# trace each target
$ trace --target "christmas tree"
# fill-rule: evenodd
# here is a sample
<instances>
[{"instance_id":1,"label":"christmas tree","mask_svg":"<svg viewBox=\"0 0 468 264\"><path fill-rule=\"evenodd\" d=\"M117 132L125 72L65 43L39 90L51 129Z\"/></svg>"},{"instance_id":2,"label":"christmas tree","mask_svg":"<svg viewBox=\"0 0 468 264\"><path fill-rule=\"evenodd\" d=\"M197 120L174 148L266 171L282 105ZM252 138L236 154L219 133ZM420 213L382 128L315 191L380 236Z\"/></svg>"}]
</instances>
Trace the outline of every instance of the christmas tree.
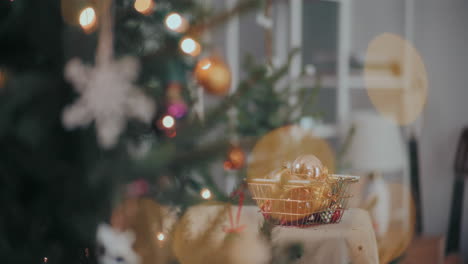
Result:
<instances>
[{"instance_id":1,"label":"christmas tree","mask_svg":"<svg viewBox=\"0 0 468 264\"><path fill-rule=\"evenodd\" d=\"M206 36L212 30L247 10L264 7L267 1L251 0L239 1L238 5L220 13L192 0L94 0L47 0L39 1L11 0L0 2L0 190L0 251L4 263L95 263L96 253L96 231L100 223L108 222L115 207L128 197L145 197L164 205L176 207L182 212L188 207L208 199L229 201L229 194L214 181L216 176L235 175L239 184L245 176L246 153L258 137L275 128L295 123L303 106L303 102L291 106L287 101L292 93L306 101L312 97L301 89L292 90L277 84L288 73L288 65L274 65L269 61L255 61L249 56L244 61L245 78L234 88L231 84L231 73L227 64ZM212 169L213 164L223 164L224 171L220 173ZM214 103L204 106L203 97L210 97Z\"/></svg>"}]
</instances>

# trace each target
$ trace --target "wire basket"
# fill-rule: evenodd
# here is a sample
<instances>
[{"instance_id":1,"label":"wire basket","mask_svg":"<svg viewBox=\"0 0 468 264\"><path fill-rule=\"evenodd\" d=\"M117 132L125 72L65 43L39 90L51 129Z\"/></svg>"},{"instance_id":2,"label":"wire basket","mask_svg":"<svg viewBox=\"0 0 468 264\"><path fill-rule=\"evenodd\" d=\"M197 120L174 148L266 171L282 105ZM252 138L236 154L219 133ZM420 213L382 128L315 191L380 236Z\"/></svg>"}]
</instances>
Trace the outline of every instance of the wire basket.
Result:
<instances>
[{"instance_id":1,"label":"wire basket","mask_svg":"<svg viewBox=\"0 0 468 264\"><path fill-rule=\"evenodd\" d=\"M271 179L252 179L247 181L249 189L252 195L265 219L275 225L301 227L305 227L315 225L336 223L340 222L345 210L347 209L348 201L351 196L349 193L350 184L359 181L359 176L351 176L330 174L325 181L315 180L290 180L283 184L279 180Z\"/></svg>"}]
</instances>

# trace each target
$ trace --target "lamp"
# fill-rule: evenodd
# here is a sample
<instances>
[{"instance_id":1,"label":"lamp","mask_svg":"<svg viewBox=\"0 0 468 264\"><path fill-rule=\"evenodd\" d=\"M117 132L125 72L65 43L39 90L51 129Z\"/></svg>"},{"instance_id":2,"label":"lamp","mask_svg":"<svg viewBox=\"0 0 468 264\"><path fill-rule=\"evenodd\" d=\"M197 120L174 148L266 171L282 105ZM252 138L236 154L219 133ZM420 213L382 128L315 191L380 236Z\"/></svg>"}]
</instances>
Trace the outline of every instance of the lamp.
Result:
<instances>
[{"instance_id":1,"label":"lamp","mask_svg":"<svg viewBox=\"0 0 468 264\"><path fill-rule=\"evenodd\" d=\"M408 179L406 171L407 163L404 141L397 125L386 119L372 112L356 112L353 116L351 123L355 131L348 148L343 158L345 165L348 166L353 174L370 175L375 173L384 177L374 176L367 179L365 204L369 204L374 201L372 208L368 208L376 226L376 233L378 237L383 237L387 232L392 218L398 215L394 210L392 216L390 213L392 207L392 196L385 180L388 176L401 176L401 182L404 186ZM408 205L404 202L396 207L403 209L401 214L398 218L406 219L407 215L404 212ZM408 201L409 197L404 196L402 201Z\"/></svg>"},{"instance_id":2,"label":"lamp","mask_svg":"<svg viewBox=\"0 0 468 264\"><path fill-rule=\"evenodd\" d=\"M404 142L398 127L390 121L371 112L363 111L355 113L351 122L355 129L355 133L343 159L346 165L349 165L352 171L360 173L369 173L373 171L377 171L381 173L389 173L401 171L404 167L406 163L405 159L406 157Z\"/></svg>"}]
</instances>

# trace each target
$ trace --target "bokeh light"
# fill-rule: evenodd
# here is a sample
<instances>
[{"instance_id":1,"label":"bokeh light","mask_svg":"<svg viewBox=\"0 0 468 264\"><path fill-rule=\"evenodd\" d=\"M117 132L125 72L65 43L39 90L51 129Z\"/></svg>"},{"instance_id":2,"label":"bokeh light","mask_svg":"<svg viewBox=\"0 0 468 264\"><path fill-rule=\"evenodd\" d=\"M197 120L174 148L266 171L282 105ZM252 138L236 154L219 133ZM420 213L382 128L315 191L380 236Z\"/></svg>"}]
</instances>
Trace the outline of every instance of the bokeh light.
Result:
<instances>
[{"instance_id":1,"label":"bokeh light","mask_svg":"<svg viewBox=\"0 0 468 264\"><path fill-rule=\"evenodd\" d=\"M212 194L210 190L206 188L203 188L200 192L201 197L206 200L210 199L212 196Z\"/></svg>"},{"instance_id":2,"label":"bokeh light","mask_svg":"<svg viewBox=\"0 0 468 264\"><path fill-rule=\"evenodd\" d=\"M164 128L168 129L173 128L175 124L175 120L172 116L168 115L167 115L163 117L162 121L161 121Z\"/></svg>"},{"instance_id":3,"label":"bokeh light","mask_svg":"<svg viewBox=\"0 0 468 264\"><path fill-rule=\"evenodd\" d=\"M141 259L140 263L169 263L169 256L158 254L167 250L168 243L161 243L159 232L163 232L165 242L169 239L166 229L170 229L176 221L176 213L168 207L159 204L152 199L148 198L131 198L125 200L115 208L113 209L110 221L113 228L122 231L131 231L135 236L135 240L133 246L135 252L145 252L145 254L141 254Z\"/></svg>"},{"instance_id":4,"label":"bokeh light","mask_svg":"<svg viewBox=\"0 0 468 264\"><path fill-rule=\"evenodd\" d=\"M165 19L165 24L168 29L172 31L181 33L182 32L186 31L188 24L184 17L177 13L173 12L173 13L168 14Z\"/></svg>"},{"instance_id":5,"label":"bokeh light","mask_svg":"<svg viewBox=\"0 0 468 264\"><path fill-rule=\"evenodd\" d=\"M161 232L158 232L156 236L159 241L164 241L165 239L165 234Z\"/></svg>"},{"instance_id":6,"label":"bokeh light","mask_svg":"<svg viewBox=\"0 0 468 264\"><path fill-rule=\"evenodd\" d=\"M389 33L380 34L370 42L366 54L364 72L364 81L367 93L372 103L379 113L400 125L408 125L417 119L420 115L425 105L427 98L428 81L427 74L423 60L417 50L407 41L398 35Z\"/></svg>"},{"instance_id":7,"label":"bokeh light","mask_svg":"<svg viewBox=\"0 0 468 264\"><path fill-rule=\"evenodd\" d=\"M79 22L84 31L88 33L94 29L96 25L96 15L95 10L91 7L85 7L81 12L79 16Z\"/></svg>"},{"instance_id":8,"label":"bokeh light","mask_svg":"<svg viewBox=\"0 0 468 264\"><path fill-rule=\"evenodd\" d=\"M249 160L247 171L247 176L249 179L258 178L266 178L274 171L281 169L286 162L292 162L298 157L302 155L315 155L328 169L330 173L334 173L335 163L335 158L334 153L326 140L314 136L310 131L302 129L298 126L287 126L273 130L261 138L255 145L252 151Z\"/></svg>"},{"instance_id":9,"label":"bokeh light","mask_svg":"<svg viewBox=\"0 0 468 264\"><path fill-rule=\"evenodd\" d=\"M155 4L154 4L153 0L135 0L134 5L135 10L142 14L147 15L151 13L153 11L154 7Z\"/></svg>"},{"instance_id":10,"label":"bokeh light","mask_svg":"<svg viewBox=\"0 0 468 264\"><path fill-rule=\"evenodd\" d=\"M180 47L182 51L186 54L193 56L197 56L199 55L201 51L201 47L199 43L195 40L194 39L189 37L184 37L180 43Z\"/></svg>"}]
</instances>

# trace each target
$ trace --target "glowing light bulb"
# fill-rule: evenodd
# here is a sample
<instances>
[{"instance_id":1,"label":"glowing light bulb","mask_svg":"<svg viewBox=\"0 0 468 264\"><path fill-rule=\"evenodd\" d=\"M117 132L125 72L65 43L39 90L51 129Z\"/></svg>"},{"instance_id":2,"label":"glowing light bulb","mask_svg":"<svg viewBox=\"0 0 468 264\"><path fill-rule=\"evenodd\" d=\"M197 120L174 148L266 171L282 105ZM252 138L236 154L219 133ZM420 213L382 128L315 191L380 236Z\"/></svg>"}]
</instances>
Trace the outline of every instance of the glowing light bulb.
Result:
<instances>
[{"instance_id":1,"label":"glowing light bulb","mask_svg":"<svg viewBox=\"0 0 468 264\"><path fill-rule=\"evenodd\" d=\"M154 4L153 0L136 0L134 3L134 7L138 12L143 14L146 15L150 14L153 10L154 6Z\"/></svg>"},{"instance_id":2,"label":"glowing light bulb","mask_svg":"<svg viewBox=\"0 0 468 264\"><path fill-rule=\"evenodd\" d=\"M198 42L193 39L189 37L183 38L180 44L181 50L185 53L192 56L197 56L200 54L201 50L201 48Z\"/></svg>"},{"instance_id":3,"label":"glowing light bulb","mask_svg":"<svg viewBox=\"0 0 468 264\"><path fill-rule=\"evenodd\" d=\"M164 118L163 116L162 122L162 126L163 124L164 128L170 129L171 128L175 125L175 120L172 116L168 115L167 114Z\"/></svg>"},{"instance_id":4,"label":"glowing light bulb","mask_svg":"<svg viewBox=\"0 0 468 264\"><path fill-rule=\"evenodd\" d=\"M200 193L201 197L206 200L210 199L212 195L210 190L206 188L203 188Z\"/></svg>"},{"instance_id":5,"label":"glowing light bulb","mask_svg":"<svg viewBox=\"0 0 468 264\"><path fill-rule=\"evenodd\" d=\"M169 14L168 14L165 19L165 24L167 28L173 31L178 32L180 33L185 31L187 28L188 24L184 17L183 17L179 14L174 12Z\"/></svg>"},{"instance_id":6,"label":"glowing light bulb","mask_svg":"<svg viewBox=\"0 0 468 264\"><path fill-rule=\"evenodd\" d=\"M84 9L83 9L80 14L79 17L79 22L82 28L87 32L91 31L94 27L96 23L96 15L95 11L92 7L88 7Z\"/></svg>"},{"instance_id":7,"label":"glowing light bulb","mask_svg":"<svg viewBox=\"0 0 468 264\"><path fill-rule=\"evenodd\" d=\"M43 260L44 263L47 263L48 262L48 258L46 257L44 257Z\"/></svg>"},{"instance_id":8,"label":"glowing light bulb","mask_svg":"<svg viewBox=\"0 0 468 264\"><path fill-rule=\"evenodd\" d=\"M156 238L160 241L164 241L165 240L165 236L164 233L160 232L158 232L156 237L158 237Z\"/></svg>"}]
</instances>

